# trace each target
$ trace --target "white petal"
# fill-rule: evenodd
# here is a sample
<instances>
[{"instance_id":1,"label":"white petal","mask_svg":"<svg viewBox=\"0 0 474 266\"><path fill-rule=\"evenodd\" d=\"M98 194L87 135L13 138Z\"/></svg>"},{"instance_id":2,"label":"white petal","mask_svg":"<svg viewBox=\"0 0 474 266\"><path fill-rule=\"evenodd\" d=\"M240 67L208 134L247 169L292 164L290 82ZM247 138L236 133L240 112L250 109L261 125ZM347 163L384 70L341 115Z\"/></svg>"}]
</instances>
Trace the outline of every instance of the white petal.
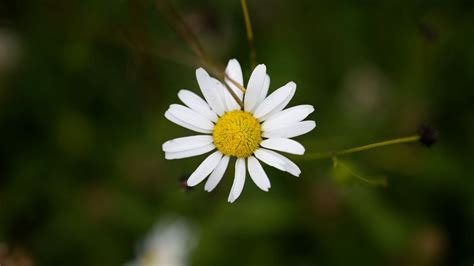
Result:
<instances>
[{"instance_id":1,"label":"white petal","mask_svg":"<svg viewBox=\"0 0 474 266\"><path fill-rule=\"evenodd\" d=\"M188 123L196 127L212 131L214 127L214 124L209 120L195 111L185 106L177 104L171 104L168 110L171 114L179 119Z\"/></svg>"},{"instance_id":2,"label":"white petal","mask_svg":"<svg viewBox=\"0 0 474 266\"><path fill-rule=\"evenodd\" d=\"M289 102L293 96L295 92L296 88L296 84L294 82L290 82L278 89L268 96L257 108L254 113L254 115L258 120L264 121L263 117L269 115L273 112L278 112L282 110Z\"/></svg>"},{"instance_id":3,"label":"white petal","mask_svg":"<svg viewBox=\"0 0 474 266\"><path fill-rule=\"evenodd\" d=\"M297 141L285 138L272 138L268 139L265 139L259 144L263 147L268 148L274 150L300 155L304 154L305 150L305 148L299 143Z\"/></svg>"},{"instance_id":4,"label":"white petal","mask_svg":"<svg viewBox=\"0 0 474 266\"><path fill-rule=\"evenodd\" d=\"M286 169L284 163L276 157L269 153L268 150L262 148L258 148L254 153L255 157L256 157L263 162L282 171L286 171Z\"/></svg>"},{"instance_id":5,"label":"white petal","mask_svg":"<svg viewBox=\"0 0 474 266\"><path fill-rule=\"evenodd\" d=\"M224 114L224 108L222 100L218 92L216 92L214 84L209 75L203 68L196 69L196 78L202 93L207 102L213 111L220 115Z\"/></svg>"},{"instance_id":6,"label":"white petal","mask_svg":"<svg viewBox=\"0 0 474 266\"><path fill-rule=\"evenodd\" d=\"M225 71L227 76L237 83L241 86L243 87L243 76L240 64L239 63L236 59L230 59L228 63ZM244 99L243 98L243 94L242 90L235 85L232 81L225 77L225 81L227 85L231 87L232 90L236 93L240 100Z\"/></svg>"},{"instance_id":7,"label":"white petal","mask_svg":"<svg viewBox=\"0 0 474 266\"><path fill-rule=\"evenodd\" d=\"M268 92L270 85L270 76L267 74L264 81L263 85L258 102L257 101L256 107L265 99L268 93Z\"/></svg>"},{"instance_id":8,"label":"white petal","mask_svg":"<svg viewBox=\"0 0 474 266\"><path fill-rule=\"evenodd\" d=\"M229 161L230 157L228 156L223 156L221 160L217 166L211 174L206 183L204 188L206 191L211 192L218 184L222 178L227 168Z\"/></svg>"},{"instance_id":9,"label":"white petal","mask_svg":"<svg viewBox=\"0 0 474 266\"><path fill-rule=\"evenodd\" d=\"M287 97L284 102L283 102L279 105L273 110L267 114L263 116L258 120L262 121L266 121L266 119L280 112L284 109L293 97L295 92L295 90L293 90L292 94Z\"/></svg>"},{"instance_id":10,"label":"white petal","mask_svg":"<svg viewBox=\"0 0 474 266\"><path fill-rule=\"evenodd\" d=\"M295 93L296 89L292 91L290 95L288 95L286 99L275 108L271 111L265 115L264 115L258 120L262 121L266 121L266 119L280 112L286 107L293 97Z\"/></svg>"},{"instance_id":11,"label":"white petal","mask_svg":"<svg viewBox=\"0 0 474 266\"><path fill-rule=\"evenodd\" d=\"M268 191L271 185L267 175L259 162L255 157L251 156L247 159L248 164L248 168L249 174L251 178L258 187L264 191Z\"/></svg>"},{"instance_id":12,"label":"white petal","mask_svg":"<svg viewBox=\"0 0 474 266\"><path fill-rule=\"evenodd\" d=\"M203 99L193 92L192 92L188 90L179 90L178 95L179 99L187 106L193 110L214 122L217 122L218 117L217 116L210 108L210 107Z\"/></svg>"},{"instance_id":13,"label":"white petal","mask_svg":"<svg viewBox=\"0 0 474 266\"><path fill-rule=\"evenodd\" d=\"M192 130L196 132L203 133L212 133L212 130L205 129L198 127L195 126L178 118L172 114L171 114L169 110L165 112L165 117L172 122L185 128Z\"/></svg>"},{"instance_id":14,"label":"white petal","mask_svg":"<svg viewBox=\"0 0 474 266\"><path fill-rule=\"evenodd\" d=\"M260 64L254 69L249 80L246 91L244 97L244 107L245 111L249 112L254 110L259 100L266 76L266 67L264 64Z\"/></svg>"},{"instance_id":15,"label":"white petal","mask_svg":"<svg viewBox=\"0 0 474 266\"><path fill-rule=\"evenodd\" d=\"M213 140L212 136L208 135L198 135L194 136L191 136L173 139L165 142L162 146L163 151L168 152L178 152L182 151L189 150L205 146L212 143L214 141Z\"/></svg>"},{"instance_id":16,"label":"white petal","mask_svg":"<svg viewBox=\"0 0 474 266\"><path fill-rule=\"evenodd\" d=\"M291 124L302 121L304 119L315 110L312 105L300 105L299 106L295 106L282 111L275 114L267 118L262 125L262 129L263 131L275 129L283 125L287 124Z\"/></svg>"},{"instance_id":17,"label":"white petal","mask_svg":"<svg viewBox=\"0 0 474 266\"><path fill-rule=\"evenodd\" d=\"M240 110L241 108L240 106L230 93L227 87L218 80L213 78L211 78L213 81L215 85L216 90L220 95L224 102L224 108L226 112L236 110Z\"/></svg>"},{"instance_id":18,"label":"white petal","mask_svg":"<svg viewBox=\"0 0 474 266\"><path fill-rule=\"evenodd\" d=\"M269 150L269 152L273 153L273 155L277 157L281 160L282 160L285 166L287 172L293 175L298 177L301 173L301 171L298 166L289 159L286 157L280 154Z\"/></svg>"},{"instance_id":19,"label":"white petal","mask_svg":"<svg viewBox=\"0 0 474 266\"><path fill-rule=\"evenodd\" d=\"M222 156L222 152L216 151L207 157L190 176L187 181L187 185L190 186L194 186L198 184L204 180L216 167L220 161Z\"/></svg>"},{"instance_id":20,"label":"white petal","mask_svg":"<svg viewBox=\"0 0 474 266\"><path fill-rule=\"evenodd\" d=\"M204 146L192 149L182 151L174 152L165 152L165 159L169 160L186 158L200 155L211 151L215 149L215 145L211 143Z\"/></svg>"},{"instance_id":21,"label":"white petal","mask_svg":"<svg viewBox=\"0 0 474 266\"><path fill-rule=\"evenodd\" d=\"M243 189L245 181L246 169L245 163L245 159L243 158L239 158L236 160L235 171L235 175L233 184L228 198L228 202L233 203L240 195Z\"/></svg>"},{"instance_id":22,"label":"white petal","mask_svg":"<svg viewBox=\"0 0 474 266\"><path fill-rule=\"evenodd\" d=\"M267 164L276 168L280 170L285 171L295 176L299 176L301 172L301 171L297 165L295 164L290 160L284 156L273 151L261 148L260 148L256 151L255 152L255 156Z\"/></svg>"},{"instance_id":23,"label":"white petal","mask_svg":"<svg viewBox=\"0 0 474 266\"><path fill-rule=\"evenodd\" d=\"M297 122L297 123L292 124L288 124L278 128L266 131L263 132L262 136L266 138L290 138L302 135L307 133L314 129L316 127L316 123L313 121L308 120L308 121Z\"/></svg>"}]
</instances>

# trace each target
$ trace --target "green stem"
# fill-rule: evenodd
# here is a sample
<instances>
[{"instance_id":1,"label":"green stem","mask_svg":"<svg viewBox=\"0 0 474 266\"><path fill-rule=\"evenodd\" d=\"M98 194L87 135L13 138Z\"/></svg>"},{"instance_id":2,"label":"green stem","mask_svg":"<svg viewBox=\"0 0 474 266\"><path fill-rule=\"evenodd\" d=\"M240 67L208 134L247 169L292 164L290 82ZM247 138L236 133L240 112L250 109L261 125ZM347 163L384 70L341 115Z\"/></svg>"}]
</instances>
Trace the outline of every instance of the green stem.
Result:
<instances>
[{"instance_id":1,"label":"green stem","mask_svg":"<svg viewBox=\"0 0 474 266\"><path fill-rule=\"evenodd\" d=\"M400 138L379 142L366 145L347 149L337 151L320 153L310 153L305 155L303 159L306 160L314 160L319 159L332 158L337 156L349 154L359 152L376 148L385 146L419 141L420 137L419 135L407 136L409 137Z\"/></svg>"},{"instance_id":2,"label":"green stem","mask_svg":"<svg viewBox=\"0 0 474 266\"><path fill-rule=\"evenodd\" d=\"M250 50L250 57L251 69L254 69L256 65L256 50L254 44L254 38L252 26L246 0L240 0L241 4L245 23L246 28L247 38Z\"/></svg>"},{"instance_id":3,"label":"green stem","mask_svg":"<svg viewBox=\"0 0 474 266\"><path fill-rule=\"evenodd\" d=\"M349 167L348 166L344 164L335 157L332 158L334 167L340 166L346 171L353 176L362 181L370 184L376 186L387 186L387 181L385 178L373 179L366 178L361 175L357 173Z\"/></svg>"}]
</instances>

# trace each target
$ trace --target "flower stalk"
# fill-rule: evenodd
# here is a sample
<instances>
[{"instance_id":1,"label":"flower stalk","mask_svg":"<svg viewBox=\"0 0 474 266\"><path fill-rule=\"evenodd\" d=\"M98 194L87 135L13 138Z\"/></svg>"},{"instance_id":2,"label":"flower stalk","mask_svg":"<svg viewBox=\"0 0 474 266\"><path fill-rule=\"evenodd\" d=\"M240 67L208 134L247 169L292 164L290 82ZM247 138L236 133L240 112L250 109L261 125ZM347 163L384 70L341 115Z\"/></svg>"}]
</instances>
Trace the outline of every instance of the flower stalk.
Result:
<instances>
[{"instance_id":1,"label":"flower stalk","mask_svg":"<svg viewBox=\"0 0 474 266\"><path fill-rule=\"evenodd\" d=\"M246 28L247 40L249 45L250 53L250 59L251 69L254 69L256 65L256 51L254 43L254 38L252 26L248 9L247 2L246 0L241 0L242 11L243 13Z\"/></svg>"},{"instance_id":2,"label":"flower stalk","mask_svg":"<svg viewBox=\"0 0 474 266\"><path fill-rule=\"evenodd\" d=\"M342 150L328 152L320 153L307 153L303 160L314 160L321 159L332 158L343 155L364 151L381 147L386 146L405 143L416 142L420 140L420 136L418 135L411 136L384 141L370 144Z\"/></svg>"}]
</instances>

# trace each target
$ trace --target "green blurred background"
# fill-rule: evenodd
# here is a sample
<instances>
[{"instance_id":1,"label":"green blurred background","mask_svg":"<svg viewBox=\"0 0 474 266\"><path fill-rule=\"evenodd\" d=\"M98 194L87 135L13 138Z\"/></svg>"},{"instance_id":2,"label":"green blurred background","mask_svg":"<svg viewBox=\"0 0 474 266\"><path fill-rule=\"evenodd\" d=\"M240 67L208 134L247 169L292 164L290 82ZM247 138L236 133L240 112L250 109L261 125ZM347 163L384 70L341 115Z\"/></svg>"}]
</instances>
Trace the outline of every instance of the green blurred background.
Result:
<instances>
[{"instance_id":1,"label":"green blurred background","mask_svg":"<svg viewBox=\"0 0 474 266\"><path fill-rule=\"evenodd\" d=\"M256 42L258 62L267 64L272 91L292 79L299 87L291 104L313 104L317 111L309 117L319 124L314 131L298 139L310 153L350 147L413 134L421 124L430 123L440 130L440 141L428 149L416 143L394 146L338 158L356 172L369 177L384 176L388 182L388 187L373 186L356 178L343 169L333 168L330 160L306 161L293 157L304 171L299 179L265 166L273 185L269 193L261 192L248 178L243 194L234 204L226 203L232 180L232 168L214 192L206 193L201 185L191 190L183 189L180 180L190 174L205 156L168 162L160 149L164 141L191 133L166 120L163 115L169 104L178 102L176 94L182 87L198 92L193 66L187 63L191 51L151 0L97 0L65 1L44 0L40 1L0 1L0 265L121 265L134 261L140 254L140 245L155 225L164 219L183 219L192 229L196 244L189 250L188 265L472 265L474 261L474 182L473 178L474 114L474 2L468 0L446 1L295 1L269 0L249 1ZM245 29L239 1L183 1L173 2L199 37L208 53L221 65L231 58L240 59L246 80L250 73Z\"/></svg>"}]
</instances>

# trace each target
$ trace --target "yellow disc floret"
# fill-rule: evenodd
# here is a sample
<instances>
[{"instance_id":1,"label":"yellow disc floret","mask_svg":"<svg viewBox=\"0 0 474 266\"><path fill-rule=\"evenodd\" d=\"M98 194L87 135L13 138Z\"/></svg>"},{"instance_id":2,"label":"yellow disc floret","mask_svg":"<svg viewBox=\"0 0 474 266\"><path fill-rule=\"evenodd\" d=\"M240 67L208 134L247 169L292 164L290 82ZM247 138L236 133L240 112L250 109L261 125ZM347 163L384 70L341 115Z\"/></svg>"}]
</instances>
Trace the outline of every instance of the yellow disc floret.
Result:
<instances>
[{"instance_id":1,"label":"yellow disc floret","mask_svg":"<svg viewBox=\"0 0 474 266\"><path fill-rule=\"evenodd\" d=\"M240 158L249 156L258 148L262 138L261 126L258 120L249 113L244 111L237 110L226 113L221 117L218 120L214 128L213 135L214 143L218 150L225 155L238 157Z\"/></svg>"}]
</instances>

